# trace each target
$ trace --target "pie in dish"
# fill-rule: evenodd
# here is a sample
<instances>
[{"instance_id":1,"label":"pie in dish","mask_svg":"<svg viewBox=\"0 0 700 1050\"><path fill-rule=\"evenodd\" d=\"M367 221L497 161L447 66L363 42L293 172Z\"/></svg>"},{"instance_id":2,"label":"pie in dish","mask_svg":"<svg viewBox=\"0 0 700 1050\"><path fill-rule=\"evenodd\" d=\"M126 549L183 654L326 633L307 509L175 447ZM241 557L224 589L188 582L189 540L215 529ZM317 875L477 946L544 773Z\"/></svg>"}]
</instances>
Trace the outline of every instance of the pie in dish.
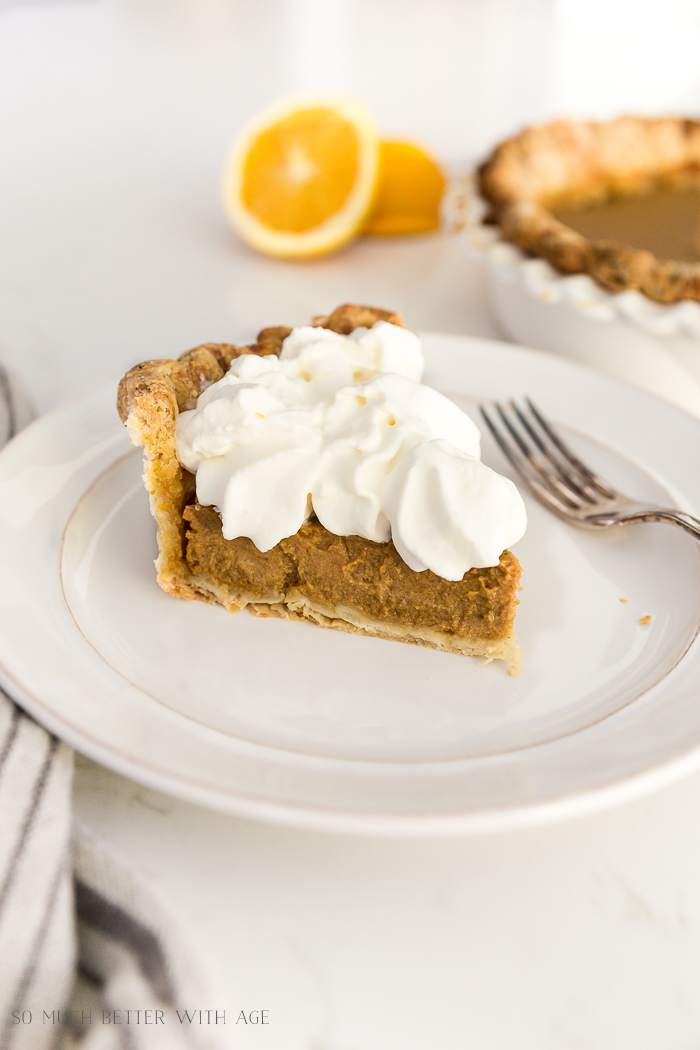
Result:
<instances>
[{"instance_id":1,"label":"pie in dish","mask_svg":"<svg viewBox=\"0 0 700 1050\"><path fill-rule=\"evenodd\" d=\"M611 291L636 290L661 304L700 299L700 121L676 118L648 118L625 116L608 123L563 120L529 128L498 145L478 170L478 187L489 208L488 221L498 225L506 239L531 254L546 259L563 274L587 273Z\"/></svg>"},{"instance_id":2,"label":"pie in dish","mask_svg":"<svg viewBox=\"0 0 700 1050\"><path fill-rule=\"evenodd\" d=\"M264 328L253 345L204 344L173 360L146 361L132 368L120 382L117 405L133 443L144 447L144 478L158 532L157 579L163 589L177 597L215 602L234 612L246 606L257 615L308 621L351 632L415 643L455 653L507 661L515 674L521 657L513 627L521 569L501 537L518 540L525 526L524 507L514 484L482 465L472 445L474 425L452 402L418 382L417 339L396 314L370 307L346 305L302 328ZM400 361L395 348L402 339L410 351ZM472 537L461 520L475 520ZM341 362L337 376L328 364ZM465 497L477 505L464 510ZM353 357L346 375L346 352ZM466 497L460 485L473 485ZM324 445L318 430L325 425Z\"/></svg>"}]
</instances>

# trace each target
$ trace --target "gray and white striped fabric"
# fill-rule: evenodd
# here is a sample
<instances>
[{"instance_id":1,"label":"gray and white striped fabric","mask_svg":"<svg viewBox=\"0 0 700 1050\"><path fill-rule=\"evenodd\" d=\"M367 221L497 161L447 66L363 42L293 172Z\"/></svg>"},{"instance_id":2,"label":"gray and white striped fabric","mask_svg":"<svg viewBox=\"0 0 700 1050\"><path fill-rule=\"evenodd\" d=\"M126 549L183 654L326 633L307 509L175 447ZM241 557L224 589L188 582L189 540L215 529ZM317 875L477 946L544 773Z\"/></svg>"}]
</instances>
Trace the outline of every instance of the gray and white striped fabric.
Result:
<instances>
[{"instance_id":1,"label":"gray and white striped fabric","mask_svg":"<svg viewBox=\"0 0 700 1050\"><path fill-rule=\"evenodd\" d=\"M70 847L70 793L73 758L69 748L57 741L26 716L4 694L0 696L0 964L0 1048L35 1048L52 1045L48 1040L41 1041L42 1031L22 1012L36 1008L69 1002L77 963ZM20 1014L20 1023L14 1023L16 1014Z\"/></svg>"},{"instance_id":2,"label":"gray and white striped fabric","mask_svg":"<svg viewBox=\"0 0 700 1050\"><path fill-rule=\"evenodd\" d=\"M189 1024L185 1017L213 1000L191 951L177 933L177 924L115 858L71 823L72 751L29 717L0 688L0 1050L216 1050L225 1050L223 1029ZM26 417L26 406L16 399L8 377L0 367L0 445L6 443Z\"/></svg>"}]
</instances>

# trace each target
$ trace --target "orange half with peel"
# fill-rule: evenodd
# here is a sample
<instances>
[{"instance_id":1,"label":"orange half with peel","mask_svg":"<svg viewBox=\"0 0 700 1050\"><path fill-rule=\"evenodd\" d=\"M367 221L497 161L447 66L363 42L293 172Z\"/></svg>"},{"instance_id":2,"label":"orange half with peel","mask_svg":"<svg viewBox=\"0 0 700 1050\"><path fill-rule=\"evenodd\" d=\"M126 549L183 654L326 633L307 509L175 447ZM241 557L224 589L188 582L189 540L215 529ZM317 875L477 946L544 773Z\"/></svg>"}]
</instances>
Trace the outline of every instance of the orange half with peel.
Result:
<instances>
[{"instance_id":1,"label":"orange half with peel","mask_svg":"<svg viewBox=\"0 0 700 1050\"><path fill-rule=\"evenodd\" d=\"M405 141L382 141L380 148L380 163L378 181L373 208L363 227L363 233L393 235L419 233L435 229L440 225L439 208L445 185L445 177L440 167L427 151L417 144Z\"/></svg>"},{"instance_id":2,"label":"orange half with peel","mask_svg":"<svg viewBox=\"0 0 700 1050\"><path fill-rule=\"evenodd\" d=\"M371 113L358 101L348 96L309 95L290 97L265 110L244 127L234 143L226 161L222 186L224 207L230 223L245 242L268 255L292 258L316 256L343 245L359 232L372 209L379 171L380 135Z\"/></svg>"}]
</instances>

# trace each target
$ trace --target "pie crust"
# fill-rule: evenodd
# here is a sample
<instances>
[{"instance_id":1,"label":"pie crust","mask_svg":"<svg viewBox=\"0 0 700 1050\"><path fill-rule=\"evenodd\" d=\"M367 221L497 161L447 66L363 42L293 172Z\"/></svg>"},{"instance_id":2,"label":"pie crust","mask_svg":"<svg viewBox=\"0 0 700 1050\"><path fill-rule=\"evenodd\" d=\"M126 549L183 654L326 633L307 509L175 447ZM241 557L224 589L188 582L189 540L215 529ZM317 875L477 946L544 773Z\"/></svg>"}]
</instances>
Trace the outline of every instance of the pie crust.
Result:
<instances>
[{"instance_id":1,"label":"pie crust","mask_svg":"<svg viewBox=\"0 0 700 1050\"><path fill-rule=\"evenodd\" d=\"M551 210L559 206L588 206L620 196L644 196L662 188L683 189L700 187L700 121L677 118L646 118L626 116L608 123L563 120L529 128L498 145L478 170L479 191L491 208L487 220L499 226L505 238L530 254L546 259L564 274L587 273L611 291L637 290L659 303L700 300L700 263L657 258L652 252L610 240L589 239L557 219Z\"/></svg>"},{"instance_id":2,"label":"pie crust","mask_svg":"<svg viewBox=\"0 0 700 1050\"><path fill-rule=\"evenodd\" d=\"M179 412L193 408L202 391L222 377L234 358L246 353L263 354L278 353L291 327L264 328L253 345L205 344L185 353L177 360L151 360L133 367L120 382L116 406L134 444L144 446L144 478L156 524L159 555L156 564L158 582L164 590L178 597L219 603L233 613L246 606L257 615L306 620L337 629L420 644L447 651L509 661L511 673L516 673L521 656L513 629L520 565L512 552L504 551L497 566L470 570L461 581L449 582L429 571L413 572L399 556L392 542L376 543L357 536L334 536L313 517L299 532L262 554L248 538L224 539L217 510L196 503L194 476L180 465L176 455L176 423ZM346 304L327 316L313 318L313 323L343 334L381 320L403 324L398 314L374 308Z\"/></svg>"}]
</instances>

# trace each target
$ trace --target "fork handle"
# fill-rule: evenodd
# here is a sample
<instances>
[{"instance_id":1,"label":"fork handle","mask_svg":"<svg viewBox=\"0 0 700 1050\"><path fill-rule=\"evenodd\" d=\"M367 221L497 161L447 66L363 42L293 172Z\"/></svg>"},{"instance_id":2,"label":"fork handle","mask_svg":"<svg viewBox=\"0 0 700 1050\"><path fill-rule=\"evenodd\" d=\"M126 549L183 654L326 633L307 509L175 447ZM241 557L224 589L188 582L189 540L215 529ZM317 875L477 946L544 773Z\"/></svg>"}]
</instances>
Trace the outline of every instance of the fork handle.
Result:
<instances>
[{"instance_id":1,"label":"fork handle","mask_svg":"<svg viewBox=\"0 0 700 1050\"><path fill-rule=\"evenodd\" d=\"M645 508L638 511L628 511L619 515L600 515L595 518L601 524L626 524L636 522L662 522L674 525L681 528L696 539L700 540L700 520L681 510L661 508Z\"/></svg>"},{"instance_id":2,"label":"fork handle","mask_svg":"<svg viewBox=\"0 0 700 1050\"><path fill-rule=\"evenodd\" d=\"M676 525L700 541L700 521L693 516L680 510L662 508L657 511L651 512L646 512L644 520L658 521Z\"/></svg>"}]
</instances>

